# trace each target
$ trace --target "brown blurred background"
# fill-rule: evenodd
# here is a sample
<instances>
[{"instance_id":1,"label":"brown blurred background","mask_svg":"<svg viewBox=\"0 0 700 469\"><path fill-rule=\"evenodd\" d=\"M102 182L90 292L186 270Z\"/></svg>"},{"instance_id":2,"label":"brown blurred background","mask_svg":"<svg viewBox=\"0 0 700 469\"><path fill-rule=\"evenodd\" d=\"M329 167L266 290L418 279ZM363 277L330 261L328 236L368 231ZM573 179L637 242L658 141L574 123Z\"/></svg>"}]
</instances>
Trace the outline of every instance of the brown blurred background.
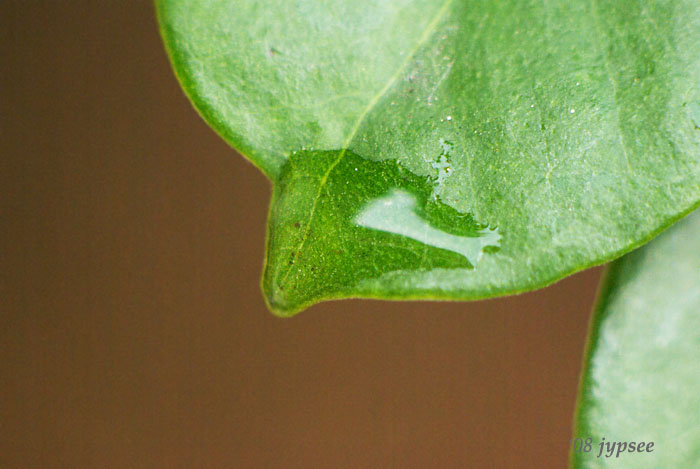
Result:
<instances>
[{"instance_id":1,"label":"brown blurred background","mask_svg":"<svg viewBox=\"0 0 700 469\"><path fill-rule=\"evenodd\" d=\"M318 305L290 320L277 319L266 311L259 289L269 188L267 180L212 132L193 110L173 77L158 35L152 5L146 1L3 1L0 11L0 467L232 467L255 468L333 467L428 467L565 468L581 358L599 270L584 272L542 291L516 297L473 303L345 301Z\"/></svg>"}]
</instances>

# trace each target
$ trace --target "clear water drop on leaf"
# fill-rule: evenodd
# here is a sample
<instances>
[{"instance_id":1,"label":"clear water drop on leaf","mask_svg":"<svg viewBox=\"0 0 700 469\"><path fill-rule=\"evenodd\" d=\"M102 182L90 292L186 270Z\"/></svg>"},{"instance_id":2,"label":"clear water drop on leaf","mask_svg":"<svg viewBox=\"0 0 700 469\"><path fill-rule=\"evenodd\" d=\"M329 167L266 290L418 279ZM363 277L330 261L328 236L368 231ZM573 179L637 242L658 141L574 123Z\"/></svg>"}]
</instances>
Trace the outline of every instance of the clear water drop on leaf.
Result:
<instances>
[{"instance_id":1,"label":"clear water drop on leaf","mask_svg":"<svg viewBox=\"0 0 700 469\"><path fill-rule=\"evenodd\" d=\"M482 257L500 249L501 236L497 229L476 221L471 214L461 212L433 197L433 190L438 183L437 178L417 175L405 169L394 160L376 161L365 159L349 151L339 150L323 152L296 152L283 170L273 193L267 255L263 286L269 306L279 315L290 315L311 304L325 300L368 293L358 286L396 272L428 272L438 269L460 272L473 270ZM440 141L443 158L450 147L449 142Z\"/></svg>"}]
</instances>

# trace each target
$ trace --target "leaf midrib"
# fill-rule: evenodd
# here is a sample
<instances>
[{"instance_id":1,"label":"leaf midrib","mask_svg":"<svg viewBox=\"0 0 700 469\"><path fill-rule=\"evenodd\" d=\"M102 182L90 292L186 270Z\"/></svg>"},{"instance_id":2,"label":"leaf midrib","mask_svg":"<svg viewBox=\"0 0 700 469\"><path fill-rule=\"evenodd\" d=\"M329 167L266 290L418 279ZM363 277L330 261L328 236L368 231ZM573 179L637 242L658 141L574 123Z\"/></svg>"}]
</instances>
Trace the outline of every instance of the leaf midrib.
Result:
<instances>
[{"instance_id":1,"label":"leaf midrib","mask_svg":"<svg viewBox=\"0 0 700 469\"><path fill-rule=\"evenodd\" d=\"M369 102L354 124L349 133L337 158L329 167L321 178L319 184L317 193L314 198L310 212L301 241L298 246L293 252L300 252L309 236L311 225L321 193L327 182L329 176L334 169L342 160L360 128L366 117L381 99L392 87L396 82L410 63L415 55L426 41L435 31L438 24L448 9L453 0L445 0L434 16L424 30L419 39L405 59L394 74L387 82L383 88L377 92ZM277 284L283 284L291 272L293 268L290 266Z\"/></svg>"}]
</instances>

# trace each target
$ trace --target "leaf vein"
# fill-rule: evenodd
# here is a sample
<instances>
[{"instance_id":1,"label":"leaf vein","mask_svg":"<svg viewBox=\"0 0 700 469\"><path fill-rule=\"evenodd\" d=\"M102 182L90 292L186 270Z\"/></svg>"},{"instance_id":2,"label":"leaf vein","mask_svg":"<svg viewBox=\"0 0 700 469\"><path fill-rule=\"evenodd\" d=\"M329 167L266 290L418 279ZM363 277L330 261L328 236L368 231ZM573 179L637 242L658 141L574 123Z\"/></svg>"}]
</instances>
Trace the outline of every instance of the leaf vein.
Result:
<instances>
[{"instance_id":1,"label":"leaf vein","mask_svg":"<svg viewBox=\"0 0 700 469\"><path fill-rule=\"evenodd\" d=\"M380 91L375 94L358 118L349 133L337 158L328 168L321 179L318 190L311 208L308 221L303 237L296 251L301 251L309 235L311 225L321 193L327 182L329 176L335 167L341 162L345 155L350 144L355 137L366 117L376 105L379 101L396 82L409 64L415 55L429 37L435 32L437 25L447 11L453 0L445 0L445 1L428 24L416 44L407 56L406 60L399 66L396 72L388 81ZM279 283L284 283L292 269L288 269L282 278Z\"/></svg>"}]
</instances>

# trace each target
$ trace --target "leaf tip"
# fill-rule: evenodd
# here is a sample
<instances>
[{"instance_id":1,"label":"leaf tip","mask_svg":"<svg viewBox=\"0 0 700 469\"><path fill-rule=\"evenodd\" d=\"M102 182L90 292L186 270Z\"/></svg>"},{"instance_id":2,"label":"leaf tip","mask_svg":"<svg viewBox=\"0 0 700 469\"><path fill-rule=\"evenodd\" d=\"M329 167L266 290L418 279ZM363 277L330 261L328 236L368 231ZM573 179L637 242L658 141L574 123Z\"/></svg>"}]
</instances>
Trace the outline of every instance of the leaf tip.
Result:
<instances>
[{"instance_id":1,"label":"leaf tip","mask_svg":"<svg viewBox=\"0 0 700 469\"><path fill-rule=\"evenodd\" d=\"M262 286L263 295L267 309L277 317L286 318L294 316L298 313L305 309L307 305L300 304L298 301L294 301L290 296L283 285L277 284L264 280Z\"/></svg>"}]
</instances>

